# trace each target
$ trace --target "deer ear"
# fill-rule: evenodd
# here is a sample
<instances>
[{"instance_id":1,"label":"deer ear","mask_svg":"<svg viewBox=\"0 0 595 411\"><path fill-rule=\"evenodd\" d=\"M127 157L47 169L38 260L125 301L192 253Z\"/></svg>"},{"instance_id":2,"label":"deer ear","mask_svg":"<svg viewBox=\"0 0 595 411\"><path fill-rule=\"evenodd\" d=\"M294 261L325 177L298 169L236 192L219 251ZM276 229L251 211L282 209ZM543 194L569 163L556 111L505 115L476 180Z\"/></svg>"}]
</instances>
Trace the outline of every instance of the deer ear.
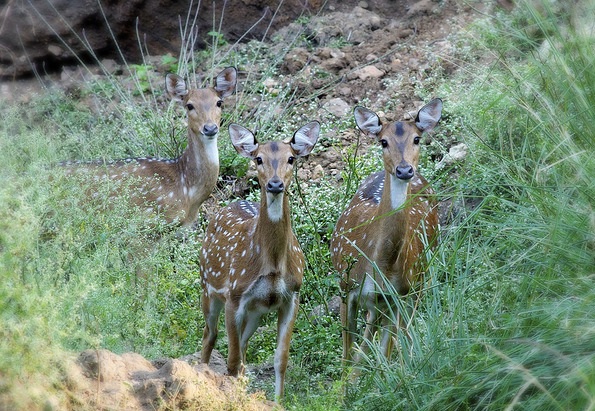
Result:
<instances>
[{"instance_id":1,"label":"deer ear","mask_svg":"<svg viewBox=\"0 0 595 411\"><path fill-rule=\"evenodd\" d=\"M254 158L254 154L258 147L258 143L255 137L252 132L244 127L237 124L229 124L229 133L231 141L234 147L239 154L245 157L250 158Z\"/></svg>"},{"instance_id":2,"label":"deer ear","mask_svg":"<svg viewBox=\"0 0 595 411\"><path fill-rule=\"evenodd\" d=\"M166 89L171 99L179 103L183 103L183 97L188 94L187 86L185 80L181 77L172 73L166 74Z\"/></svg>"},{"instance_id":3,"label":"deer ear","mask_svg":"<svg viewBox=\"0 0 595 411\"><path fill-rule=\"evenodd\" d=\"M432 100L427 104L420 109L415 119L415 123L419 130L423 132L430 131L436 126L439 121L441 117L441 113L443 104L441 99L437 98Z\"/></svg>"},{"instance_id":4,"label":"deer ear","mask_svg":"<svg viewBox=\"0 0 595 411\"><path fill-rule=\"evenodd\" d=\"M216 78L215 83L215 89L221 98L225 98L232 94L235 90L237 79L237 70L233 67L228 67L219 73Z\"/></svg>"},{"instance_id":5,"label":"deer ear","mask_svg":"<svg viewBox=\"0 0 595 411\"><path fill-rule=\"evenodd\" d=\"M382 125L378 116L372 111L358 105L354 110L354 115L356 123L358 127L363 132L369 135L374 136L378 135L382 129Z\"/></svg>"},{"instance_id":6,"label":"deer ear","mask_svg":"<svg viewBox=\"0 0 595 411\"><path fill-rule=\"evenodd\" d=\"M309 155L312 150L318 139L320 131L320 122L314 121L305 125L295 132L293 137L290 142L292 148L299 157Z\"/></svg>"}]
</instances>

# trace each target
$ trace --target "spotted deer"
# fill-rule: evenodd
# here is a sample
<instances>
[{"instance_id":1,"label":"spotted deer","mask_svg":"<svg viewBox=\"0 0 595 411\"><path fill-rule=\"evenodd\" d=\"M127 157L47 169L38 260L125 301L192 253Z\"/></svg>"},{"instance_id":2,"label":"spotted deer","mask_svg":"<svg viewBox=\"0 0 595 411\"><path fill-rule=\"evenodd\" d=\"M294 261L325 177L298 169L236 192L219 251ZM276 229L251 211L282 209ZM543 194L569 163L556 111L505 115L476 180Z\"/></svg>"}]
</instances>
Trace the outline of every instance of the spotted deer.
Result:
<instances>
[{"instance_id":1,"label":"spotted deer","mask_svg":"<svg viewBox=\"0 0 595 411\"><path fill-rule=\"evenodd\" d=\"M277 400L283 396L285 371L287 367L291 334L298 311L299 295L304 269L304 255L292 230L288 195L287 190L291 182L296 158L308 155L312 150L318 138L320 127L319 122L311 122L300 128L288 142L269 142L260 144L249 130L236 124L229 125L229 133L233 145L240 155L250 158L255 162L261 191L259 203L244 201L235 202L222 209L208 227L200 256L200 266L202 289L202 308L206 323L203 335L201 360L208 364L217 336L217 325L221 310L225 308L225 321L228 340L228 373L233 376L243 374L248 340L256 330L263 315L276 310L278 315L277 334L277 345L274 358L275 378L275 396Z\"/></svg>"},{"instance_id":2,"label":"spotted deer","mask_svg":"<svg viewBox=\"0 0 595 411\"><path fill-rule=\"evenodd\" d=\"M182 77L171 73L166 75L166 89L171 99L185 107L188 118L188 128L187 147L180 157L174 159L134 158L106 163L102 162L82 163L61 163L68 168L69 173L92 173L95 180L129 180L132 189L130 201L151 213L159 213L169 222L175 222L187 226L192 224L196 219L200 205L209 197L217 182L219 171L219 159L217 140L221 119L223 99L233 94L236 84L237 73L235 68L230 67L221 71L216 77L214 87L190 89Z\"/></svg>"},{"instance_id":3,"label":"spotted deer","mask_svg":"<svg viewBox=\"0 0 595 411\"><path fill-rule=\"evenodd\" d=\"M344 298L341 308L343 331L343 360L346 365L352 360L353 341L358 329L357 322L360 306L366 312L364 337L361 348L365 350L379 328L381 349L388 358L392 349L392 338L395 334L397 326L387 313L398 313L397 307L387 305L394 301L386 294L395 289L402 296L407 295L423 276L423 259L425 246L435 244L438 226L437 211L433 191L417 170L422 134L433 129L441 118L442 104L441 99L434 99L419 110L413 123L400 121L383 124L375 113L363 107L356 107L354 113L356 124L363 133L377 140L382 148L384 171L373 173L363 181L352 200L337 222L330 243L332 263L340 275L340 285Z\"/></svg>"}]
</instances>

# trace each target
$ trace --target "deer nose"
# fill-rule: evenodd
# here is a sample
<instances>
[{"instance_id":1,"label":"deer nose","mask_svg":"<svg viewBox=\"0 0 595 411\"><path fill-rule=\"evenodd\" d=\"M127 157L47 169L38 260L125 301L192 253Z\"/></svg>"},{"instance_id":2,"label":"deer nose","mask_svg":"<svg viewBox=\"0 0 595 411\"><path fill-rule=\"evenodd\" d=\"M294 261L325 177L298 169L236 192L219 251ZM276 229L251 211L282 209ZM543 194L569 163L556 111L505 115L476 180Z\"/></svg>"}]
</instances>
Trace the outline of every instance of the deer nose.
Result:
<instances>
[{"instance_id":1,"label":"deer nose","mask_svg":"<svg viewBox=\"0 0 595 411\"><path fill-rule=\"evenodd\" d=\"M396 167L396 177L402 180L410 180L414 175L414 170L412 166L408 164L406 165L400 165Z\"/></svg>"},{"instance_id":2,"label":"deer nose","mask_svg":"<svg viewBox=\"0 0 595 411\"><path fill-rule=\"evenodd\" d=\"M284 191L284 185L280 178L272 178L266 185L266 191L274 194L278 194Z\"/></svg>"},{"instance_id":3,"label":"deer nose","mask_svg":"<svg viewBox=\"0 0 595 411\"><path fill-rule=\"evenodd\" d=\"M217 134L219 130L217 125L215 124L205 124L203 127L202 134L203 134L210 137L215 135Z\"/></svg>"}]
</instances>

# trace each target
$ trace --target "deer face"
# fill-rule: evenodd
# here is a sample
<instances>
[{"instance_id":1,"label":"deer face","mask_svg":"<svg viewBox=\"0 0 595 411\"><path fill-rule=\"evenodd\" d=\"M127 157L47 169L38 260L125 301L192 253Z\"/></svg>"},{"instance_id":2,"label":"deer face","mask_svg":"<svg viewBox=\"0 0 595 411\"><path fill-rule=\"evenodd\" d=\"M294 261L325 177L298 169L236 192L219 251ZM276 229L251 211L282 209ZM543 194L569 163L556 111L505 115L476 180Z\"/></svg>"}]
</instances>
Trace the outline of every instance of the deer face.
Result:
<instances>
[{"instance_id":1,"label":"deer face","mask_svg":"<svg viewBox=\"0 0 595 411\"><path fill-rule=\"evenodd\" d=\"M357 125L363 132L377 139L383 150L383 159L385 170L391 175L406 183L413 178L418 165L420 148L420 141L423 132L432 130L441 118L442 101L436 98L419 110L414 122L394 122L383 125L375 113L363 107L355 107L354 114Z\"/></svg>"},{"instance_id":2,"label":"deer face","mask_svg":"<svg viewBox=\"0 0 595 411\"><path fill-rule=\"evenodd\" d=\"M219 126L221 119L223 101L220 97L214 90L210 89L203 89L191 90L184 98L182 103L186 109L188 117L188 125L194 135L203 135L209 138L215 137L219 132Z\"/></svg>"},{"instance_id":3,"label":"deer face","mask_svg":"<svg viewBox=\"0 0 595 411\"><path fill-rule=\"evenodd\" d=\"M271 220L278 221L282 216L283 197L293 178L293 171L296 159L309 154L317 141L320 129L319 122L313 122L304 126L297 131L289 142L272 141L260 145L250 130L236 124L230 125L229 130L232 142L237 151L243 156L251 159L255 162L258 175L259 184L263 193L266 193L267 207Z\"/></svg>"},{"instance_id":4,"label":"deer face","mask_svg":"<svg viewBox=\"0 0 595 411\"><path fill-rule=\"evenodd\" d=\"M414 176L419 160L419 145L421 136L421 132L412 124L399 121L386 125L378 136L378 142L382 147L383 161L386 171L391 174L404 181L408 181Z\"/></svg>"},{"instance_id":5,"label":"deer face","mask_svg":"<svg viewBox=\"0 0 595 411\"><path fill-rule=\"evenodd\" d=\"M230 67L225 69L216 76L215 86L211 88L196 89L188 90L186 83L183 78L174 74L168 74L166 77L166 87L172 99L185 107L188 115L188 125L191 132L195 135L202 135L209 139L218 136L223 104L223 99L233 93L236 85L237 73L234 67Z\"/></svg>"}]
</instances>

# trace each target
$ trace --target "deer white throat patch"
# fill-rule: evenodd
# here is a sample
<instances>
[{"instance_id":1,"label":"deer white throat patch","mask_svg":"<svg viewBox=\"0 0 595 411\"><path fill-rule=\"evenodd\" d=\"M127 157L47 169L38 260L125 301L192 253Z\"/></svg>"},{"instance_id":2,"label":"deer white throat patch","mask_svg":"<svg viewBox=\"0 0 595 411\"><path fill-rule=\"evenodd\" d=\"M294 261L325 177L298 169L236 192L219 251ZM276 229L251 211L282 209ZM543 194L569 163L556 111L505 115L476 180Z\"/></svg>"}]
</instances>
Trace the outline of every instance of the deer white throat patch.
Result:
<instances>
[{"instance_id":1,"label":"deer white throat patch","mask_svg":"<svg viewBox=\"0 0 595 411\"><path fill-rule=\"evenodd\" d=\"M395 210L402 206L405 202L407 197L407 193L409 181L404 181L398 178L392 174L390 174L390 183L391 205L393 210Z\"/></svg>"},{"instance_id":2,"label":"deer white throat patch","mask_svg":"<svg viewBox=\"0 0 595 411\"><path fill-rule=\"evenodd\" d=\"M267 207L267 211L269 219L273 222L279 222L283 215L283 199L284 193L276 194L277 195L267 192L266 195Z\"/></svg>"},{"instance_id":3,"label":"deer white throat patch","mask_svg":"<svg viewBox=\"0 0 595 411\"><path fill-rule=\"evenodd\" d=\"M219 153L217 144L217 140L218 134L212 137L208 137L201 135L204 147L204 155L208 158L210 162L219 165ZM200 164L201 161L200 158L203 154L196 152L197 160L197 164Z\"/></svg>"}]
</instances>

